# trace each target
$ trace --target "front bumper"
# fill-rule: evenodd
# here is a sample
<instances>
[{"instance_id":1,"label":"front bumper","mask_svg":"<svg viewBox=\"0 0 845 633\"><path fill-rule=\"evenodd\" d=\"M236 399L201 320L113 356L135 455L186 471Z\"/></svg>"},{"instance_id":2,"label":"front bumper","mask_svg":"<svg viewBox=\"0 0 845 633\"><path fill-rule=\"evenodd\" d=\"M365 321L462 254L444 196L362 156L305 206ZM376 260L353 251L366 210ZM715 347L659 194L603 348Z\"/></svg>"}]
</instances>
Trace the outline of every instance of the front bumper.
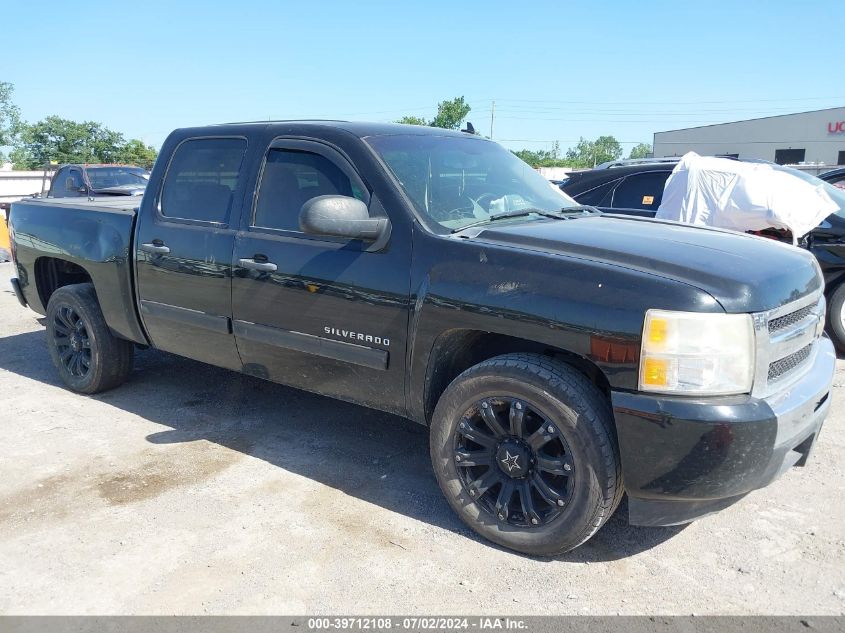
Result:
<instances>
[{"instance_id":1,"label":"front bumper","mask_svg":"<svg viewBox=\"0 0 845 633\"><path fill-rule=\"evenodd\" d=\"M746 395L698 399L613 391L612 400L618 435L624 483L629 499L629 522L634 525L663 526L685 523L727 507L751 491L767 485L791 467L804 466L830 407L830 391L836 360L833 344L823 336L813 365L807 373L786 389L762 399Z\"/></svg>"}]
</instances>

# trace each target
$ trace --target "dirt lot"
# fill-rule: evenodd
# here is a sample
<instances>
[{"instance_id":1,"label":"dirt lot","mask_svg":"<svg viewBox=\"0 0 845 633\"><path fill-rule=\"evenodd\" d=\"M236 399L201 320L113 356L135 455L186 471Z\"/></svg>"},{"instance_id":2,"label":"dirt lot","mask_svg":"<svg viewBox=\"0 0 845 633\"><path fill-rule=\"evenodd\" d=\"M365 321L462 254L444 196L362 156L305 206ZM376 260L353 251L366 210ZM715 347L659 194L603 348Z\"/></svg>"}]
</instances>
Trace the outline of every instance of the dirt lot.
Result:
<instances>
[{"instance_id":1,"label":"dirt lot","mask_svg":"<svg viewBox=\"0 0 845 633\"><path fill-rule=\"evenodd\" d=\"M832 412L810 463L718 515L679 529L628 528L621 510L586 546L556 560L529 559L481 542L458 521L442 499L428 464L426 429L407 421L153 351L140 352L129 384L95 398L75 395L61 387L44 347L44 331L33 312L21 308L8 288L10 265L0 263L0 419L4 438L0 450L0 613L155 614L249 613L640 614L710 614L715 613L842 614L845 610L845 411L845 362L840 361Z\"/></svg>"}]
</instances>

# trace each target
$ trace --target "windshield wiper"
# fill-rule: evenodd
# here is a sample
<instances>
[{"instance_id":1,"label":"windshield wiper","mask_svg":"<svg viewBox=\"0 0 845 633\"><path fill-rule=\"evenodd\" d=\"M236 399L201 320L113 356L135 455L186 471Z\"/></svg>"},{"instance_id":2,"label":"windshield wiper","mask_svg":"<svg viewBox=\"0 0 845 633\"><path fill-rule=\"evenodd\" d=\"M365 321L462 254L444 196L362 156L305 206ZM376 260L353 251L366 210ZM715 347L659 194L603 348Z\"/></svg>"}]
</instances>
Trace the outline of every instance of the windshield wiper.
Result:
<instances>
[{"instance_id":1,"label":"windshield wiper","mask_svg":"<svg viewBox=\"0 0 845 633\"><path fill-rule=\"evenodd\" d=\"M474 222L459 228L452 229L451 233L455 233L460 232L469 228L486 224L503 219L523 217L530 215L539 215L545 217L557 219L570 219L570 215L577 213L601 213L597 208L587 205L576 205L574 206L561 208L559 212L553 212L531 207L507 212L503 212L491 215L487 218Z\"/></svg>"},{"instance_id":2,"label":"windshield wiper","mask_svg":"<svg viewBox=\"0 0 845 633\"><path fill-rule=\"evenodd\" d=\"M594 206L590 205L574 205L569 207L565 207L561 209L561 213L568 214L579 213L598 214L602 214L601 210Z\"/></svg>"}]
</instances>

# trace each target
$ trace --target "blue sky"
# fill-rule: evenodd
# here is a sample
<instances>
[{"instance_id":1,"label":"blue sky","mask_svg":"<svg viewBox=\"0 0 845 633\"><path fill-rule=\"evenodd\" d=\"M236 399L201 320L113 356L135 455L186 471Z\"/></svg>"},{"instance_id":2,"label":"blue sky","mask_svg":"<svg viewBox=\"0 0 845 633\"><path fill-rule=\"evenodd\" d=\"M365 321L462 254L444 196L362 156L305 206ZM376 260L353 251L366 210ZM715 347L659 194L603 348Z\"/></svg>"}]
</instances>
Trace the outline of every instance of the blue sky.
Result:
<instances>
[{"instance_id":1,"label":"blue sky","mask_svg":"<svg viewBox=\"0 0 845 633\"><path fill-rule=\"evenodd\" d=\"M158 147L172 128L198 124L273 118L340 118L383 121L409 114L432 117L438 101L463 94L473 108L469 118L482 133L489 134L492 101L496 103L494 137L509 147L548 147L556 139L564 149L583 138L612 134L628 148L637 141L651 142L653 131L845 105L845 86L840 69L843 38L842 1L622 2L497 2L263 1L40 2L4 0L0 9L3 27L0 81L12 82L23 117L31 122L51 114L78 120L94 120Z\"/></svg>"}]
</instances>

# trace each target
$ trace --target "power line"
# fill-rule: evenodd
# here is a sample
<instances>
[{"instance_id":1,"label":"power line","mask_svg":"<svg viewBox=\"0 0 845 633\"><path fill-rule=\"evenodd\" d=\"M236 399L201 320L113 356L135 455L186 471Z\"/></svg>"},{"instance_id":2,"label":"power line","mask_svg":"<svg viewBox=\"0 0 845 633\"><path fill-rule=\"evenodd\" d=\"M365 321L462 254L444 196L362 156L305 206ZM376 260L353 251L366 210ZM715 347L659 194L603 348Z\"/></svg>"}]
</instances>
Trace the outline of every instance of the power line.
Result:
<instances>
[{"instance_id":1,"label":"power line","mask_svg":"<svg viewBox=\"0 0 845 633\"><path fill-rule=\"evenodd\" d=\"M542 100L494 98L501 103L513 102L526 103L567 104L594 105L604 104L609 105L694 105L702 104L709 105L726 105L742 103L760 103L793 102L845 100L845 96L841 96L768 99L726 100L704 101L700 100L690 101L670 101L666 100L654 101L615 100L607 101L559 100ZM490 98L474 100L482 102L493 101Z\"/></svg>"}]
</instances>

